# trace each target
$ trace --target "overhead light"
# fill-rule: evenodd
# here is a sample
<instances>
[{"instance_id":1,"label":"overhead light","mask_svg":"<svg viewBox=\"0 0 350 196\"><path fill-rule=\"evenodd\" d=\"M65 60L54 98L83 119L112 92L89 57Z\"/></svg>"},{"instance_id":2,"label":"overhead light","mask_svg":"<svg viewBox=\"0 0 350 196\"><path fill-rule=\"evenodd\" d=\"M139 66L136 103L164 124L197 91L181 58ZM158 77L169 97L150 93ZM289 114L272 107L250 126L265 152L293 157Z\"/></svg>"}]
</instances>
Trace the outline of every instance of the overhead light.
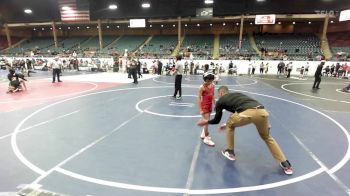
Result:
<instances>
[{"instance_id":1,"label":"overhead light","mask_svg":"<svg viewBox=\"0 0 350 196\"><path fill-rule=\"evenodd\" d=\"M27 14L31 14L32 12L32 10L30 9L26 9L23 11Z\"/></svg>"},{"instance_id":2,"label":"overhead light","mask_svg":"<svg viewBox=\"0 0 350 196\"><path fill-rule=\"evenodd\" d=\"M177 25L173 24L173 28L174 27Z\"/></svg>"},{"instance_id":3,"label":"overhead light","mask_svg":"<svg viewBox=\"0 0 350 196\"><path fill-rule=\"evenodd\" d=\"M98 29L99 29L99 26L95 27Z\"/></svg>"},{"instance_id":4,"label":"overhead light","mask_svg":"<svg viewBox=\"0 0 350 196\"><path fill-rule=\"evenodd\" d=\"M150 8L150 3L143 3L142 6L142 8Z\"/></svg>"},{"instance_id":5,"label":"overhead light","mask_svg":"<svg viewBox=\"0 0 350 196\"><path fill-rule=\"evenodd\" d=\"M212 24L209 25L212 26Z\"/></svg>"},{"instance_id":6,"label":"overhead light","mask_svg":"<svg viewBox=\"0 0 350 196\"><path fill-rule=\"evenodd\" d=\"M265 2L265 0L257 0L257 2Z\"/></svg>"},{"instance_id":7,"label":"overhead light","mask_svg":"<svg viewBox=\"0 0 350 196\"><path fill-rule=\"evenodd\" d=\"M42 28L42 31L46 30L44 29L46 28Z\"/></svg>"},{"instance_id":8,"label":"overhead light","mask_svg":"<svg viewBox=\"0 0 350 196\"><path fill-rule=\"evenodd\" d=\"M71 10L71 8L67 6L63 6L62 9L62 10L66 11Z\"/></svg>"},{"instance_id":9,"label":"overhead light","mask_svg":"<svg viewBox=\"0 0 350 196\"><path fill-rule=\"evenodd\" d=\"M332 23L334 23L334 21L329 21Z\"/></svg>"},{"instance_id":10,"label":"overhead light","mask_svg":"<svg viewBox=\"0 0 350 196\"><path fill-rule=\"evenodd\" d=\"M308 24L311 24L311 21L309 21Z\"/></svg>"},{"instance_id":11,"label":"overhead light","mask_svg":"<svg viewBox=\"0 0 350 196\"><path fill-rule=\"evenodd\" d=\"M201 24L197 24L198 28L200 25Z\"/></svg>"},{"instance_id":12,"label":"overhead light","mask_svg":"<svg viewBox=\"0 0 350 196\"><path fill-rule=\"evenodd\" d=\"M152 25L149 26L152 27Z\"/></svg>"},{"instance_id":13,"label":"overhead light","mask_svg":"<svg viewBox=\"0 0 350 196\"><path fill-rule=\"evenodd\" d=\"M52 30L52 27L49 29Z\"/></svg>"},{"instance_id":14,"label":"overhead light","mask_svg":"<svg viewBox=\"0 0 350 196\"><path fill-rule=\"evenodd\" d=\"M32 29L35 31L36 31L36 28Z\"/></svg>"},{"instance_id":15,"label":"overhead light","mask_svg":"<svg viewBox=\"0 0 350 196\"><path fill-rule=\"evenodd\" d=\"M223 26L227 25L225 24L227 23L223 23Z\"/></svg>"},{"instance_id":16,"label":"overhead light","mask_svg":"<svg viewBox=\"0 0 350 196\"><path fill-rule=\"evenodd\" d=\"M89 29L91 27L88 26L85 28Z\"/></svg>"},{"instance_id":17,"label":"overhead light","mask_svg":"<svg viewBox=\"0 0 350 196\"><path fill-rule=\"evenodd\" d=\"M161 25L161 27L164 27L164 25Z\"/></svg>"},{"instance_id":18,"label":"overhead light","mask_svg":"<svg viewBox=\"0 0 350 196\"><path fill-rule=\"evenodd\" d=\"M239 23L236 23L237 26L239 26Z\"/></svg>"},{"instance_id":19,"label":"overhead light","mask_svg":"<svg viewBox=\"0 0 350 196\"><path fill-rule=\"evenodd\" d=\"M296 24L296 22L293 22L293 24Z\"/></svg>"},{"instance_id":20,"label":"overhead light","mask_svg":"<svg viewBox=\"0 0 350 196\"><path fill-rule=\"evenodd\" d=\"M77 29L80 29L80 27L77 27Z\"/></svg>"},{"instance_id":21,"label":"overhead light","mask_svg":"<svg viewBox=\"0 0 350 196\"><path fill-rule=\"evenodd\" d=\"M67 28L70 29L70 27Z\"/></svg>"},{"instance_id":22,"label":"overhead light","mask_svg":"<svg viewBox=\"0 0 350 196\"><path fill-rule=\"evenodd\" d=\"M110 26L107 26L107 28L110 28Z\"/></svg>"},{"instance_id":23,"label":"overhead light","mask_svg":"<svg viewBox=\"0 0 350 196\"><path fill-rule=\"evenodd\" d=\"M250 21L250 25L253 25L252 21L251 23Z\"/></svg>"},{"instance_id":24,"label":"overhead light","mask_svg":"<svg viewBox=\"0 0 350 196\"><path fill-rule=\"evenodd\" d=\"M120 26L117 26L117 28L120 28Z\"/></svg>"},{"instance_id":25,"label":"overhead light","mask_svg":"<svg viewBox=\"0 0 350 196\"><path fill-rule=\"evenodd\" d=\"M110 6L109 4L109 9L113 10L117 9L117 5L115 4L111 4Z\"/></svg>"},{"instance_id":26,"label":"overhead light","mask_svg":"<svg viewBox=\"0 0 350 196\"><path fill-rule=\"evenodd\" d=\"M205 0L205 2L204 0L205 4L213 4L215 2L212 0Z\"/></svg>"},{"instance_id":27,"label":"overhead light","mask_svg":"<svg viewBox=\"0 0 350 196\"><path fill-rule=\"evenodd\" d=\"M189 25L185 24L185 28L186 27Z\"/></svg>"},{"instance_id":28,"label":"overhead light","mask_svg":"<svg viewBox=\"0 0 350 196\"><path fill-rule=\"evenodd\" d=\"M279 25L281 25L281 22L278 22Z\"/></svg>"}]
</instances>

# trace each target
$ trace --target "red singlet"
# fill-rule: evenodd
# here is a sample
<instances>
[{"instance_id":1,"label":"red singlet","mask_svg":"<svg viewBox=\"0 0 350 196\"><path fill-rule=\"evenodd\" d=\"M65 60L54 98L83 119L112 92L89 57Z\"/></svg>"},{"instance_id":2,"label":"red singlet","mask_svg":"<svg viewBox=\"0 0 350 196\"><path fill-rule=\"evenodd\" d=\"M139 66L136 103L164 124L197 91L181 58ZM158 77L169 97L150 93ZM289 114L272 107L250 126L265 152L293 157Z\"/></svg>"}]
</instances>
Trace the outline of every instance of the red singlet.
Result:
<instances>
[{"instance_id":1,"label":"red singlet","mask_svg":"<svg viewBox=\"0 0 350 196\"><path fill-rule=\"evenodd\" d=\"M214 86L213 84L207 86L203 84L204 90L202 93L201 106L201 110L205 113L211 113L212 111L213 100L215 87Z\"/></svg>"}]
</instances>

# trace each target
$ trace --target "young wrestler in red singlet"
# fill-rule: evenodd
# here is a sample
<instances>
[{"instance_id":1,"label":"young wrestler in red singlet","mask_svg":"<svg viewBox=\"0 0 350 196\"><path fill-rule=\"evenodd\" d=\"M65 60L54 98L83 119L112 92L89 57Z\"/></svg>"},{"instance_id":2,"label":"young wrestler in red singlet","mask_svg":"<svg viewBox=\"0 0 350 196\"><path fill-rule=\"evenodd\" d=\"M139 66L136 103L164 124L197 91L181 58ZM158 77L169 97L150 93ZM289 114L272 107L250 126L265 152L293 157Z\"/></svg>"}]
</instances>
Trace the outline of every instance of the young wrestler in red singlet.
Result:
<instances>
[{"instance_id":1,"label":"young wrestler in red singlet","mask_svg":"<svg viewBox=\"0 0 350 196\"><path fill-rule=\"evenodd\" d=\"M215 98L214 94L215 90L215 86L213 83L214 78L215 78L214 74L210 73L211 72L206 72L203 76L204 82L200 87L198 95L198 102L200 110L200 113L204 119L208 119L209 120L211 112L212 112L213 105L215 105ZM209 135L208 125L205 125L203 129L200 137L202 138L204 143L211 147L215 146L215 144L211 139Z\"/></svg>"}]
</instances>

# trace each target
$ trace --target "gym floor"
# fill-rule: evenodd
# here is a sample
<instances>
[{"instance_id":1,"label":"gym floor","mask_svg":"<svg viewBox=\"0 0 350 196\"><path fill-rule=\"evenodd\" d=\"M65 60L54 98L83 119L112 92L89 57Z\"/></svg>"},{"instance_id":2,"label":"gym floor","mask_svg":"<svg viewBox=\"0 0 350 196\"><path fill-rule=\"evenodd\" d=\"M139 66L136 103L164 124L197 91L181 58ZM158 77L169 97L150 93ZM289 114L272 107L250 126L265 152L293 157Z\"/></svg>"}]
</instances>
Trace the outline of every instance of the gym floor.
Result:
<instances>
[{"instance_id":1,"label":"gym floor","mask_svg":"<svg viewBox=\"0 0 350 196\"><path fill-rule=\"evenodd\" d=\"M165 76L145 75L137 86L124 74L114 73L78 74L74 73L64 74L62 83L51 83L50 73L34 73L27 83L27 91L11 94L5 94L8 83L4 78L0 85L0 140L0 195L70 195L74 196L147 195L237 195L252 196L263 195L276 196L280 195L293 196L298 195L337 196L350 195L350 146L350 93L343 93L336 90L346 86L350 81L336 78L323 78L319 90L312 90L313 78L299 80L296 76L289 79L273 75L239 76L222 76L217 86L226 85L233 91L242 92L256 99L266 107L270 114L271 132L292 164L295 173L291 176L285 175L270 153L252 125L237 128L235 132L235 143L236 161L229 161L220 154L226 146L225 134L217 131L219 125L209 126L212 139L216 144L215 148L207 146L199 138L201 130L196 124L200 118L197 100L197 92L202 80L201 76L183 76L183 100L175 100L171 98L174 88L174 76ZM222 123L228 118L229 112L224 112Z\"/></svg>"}]
</instances>

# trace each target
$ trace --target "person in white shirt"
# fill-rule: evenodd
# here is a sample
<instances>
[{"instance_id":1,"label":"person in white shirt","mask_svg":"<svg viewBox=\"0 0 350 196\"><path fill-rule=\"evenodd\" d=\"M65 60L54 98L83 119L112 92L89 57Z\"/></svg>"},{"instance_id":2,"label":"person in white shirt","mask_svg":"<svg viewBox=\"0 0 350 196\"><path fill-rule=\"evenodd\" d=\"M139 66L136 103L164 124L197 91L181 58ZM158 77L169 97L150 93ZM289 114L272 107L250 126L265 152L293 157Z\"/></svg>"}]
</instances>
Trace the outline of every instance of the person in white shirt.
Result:
<instances>
[{"instance_id":1,"label":"person in white shirt","mask_svg":"<svg viewBox=\"0 0 350 196\"><path fill-rule=\"evenodd\" d=\"M173 98L180 99L182 98L182 89L181 84L182 80L182 76L184 68L184 65L182 61L182 57L183 56L179 55L176 57L175 72L174 71L175 79L175 89L174 93ZM177 97L176 97L178 92L179 92L179 96Z\"/></svg>"},{"instance_id":2,"label":"person in white shirt","mask_svg":"<svg viewBox=\"0 0 350 196\"><path fill-rule=\"evenodd\" d=\"M60 79L61 70L62 64L62 62L60 61L58 56L57 55L51 63L51 67L53 70L53 78L52 83L55 83L55 79L57 75L57 77L58 82L63 82Z\"/></svg>"}]
</instances>

